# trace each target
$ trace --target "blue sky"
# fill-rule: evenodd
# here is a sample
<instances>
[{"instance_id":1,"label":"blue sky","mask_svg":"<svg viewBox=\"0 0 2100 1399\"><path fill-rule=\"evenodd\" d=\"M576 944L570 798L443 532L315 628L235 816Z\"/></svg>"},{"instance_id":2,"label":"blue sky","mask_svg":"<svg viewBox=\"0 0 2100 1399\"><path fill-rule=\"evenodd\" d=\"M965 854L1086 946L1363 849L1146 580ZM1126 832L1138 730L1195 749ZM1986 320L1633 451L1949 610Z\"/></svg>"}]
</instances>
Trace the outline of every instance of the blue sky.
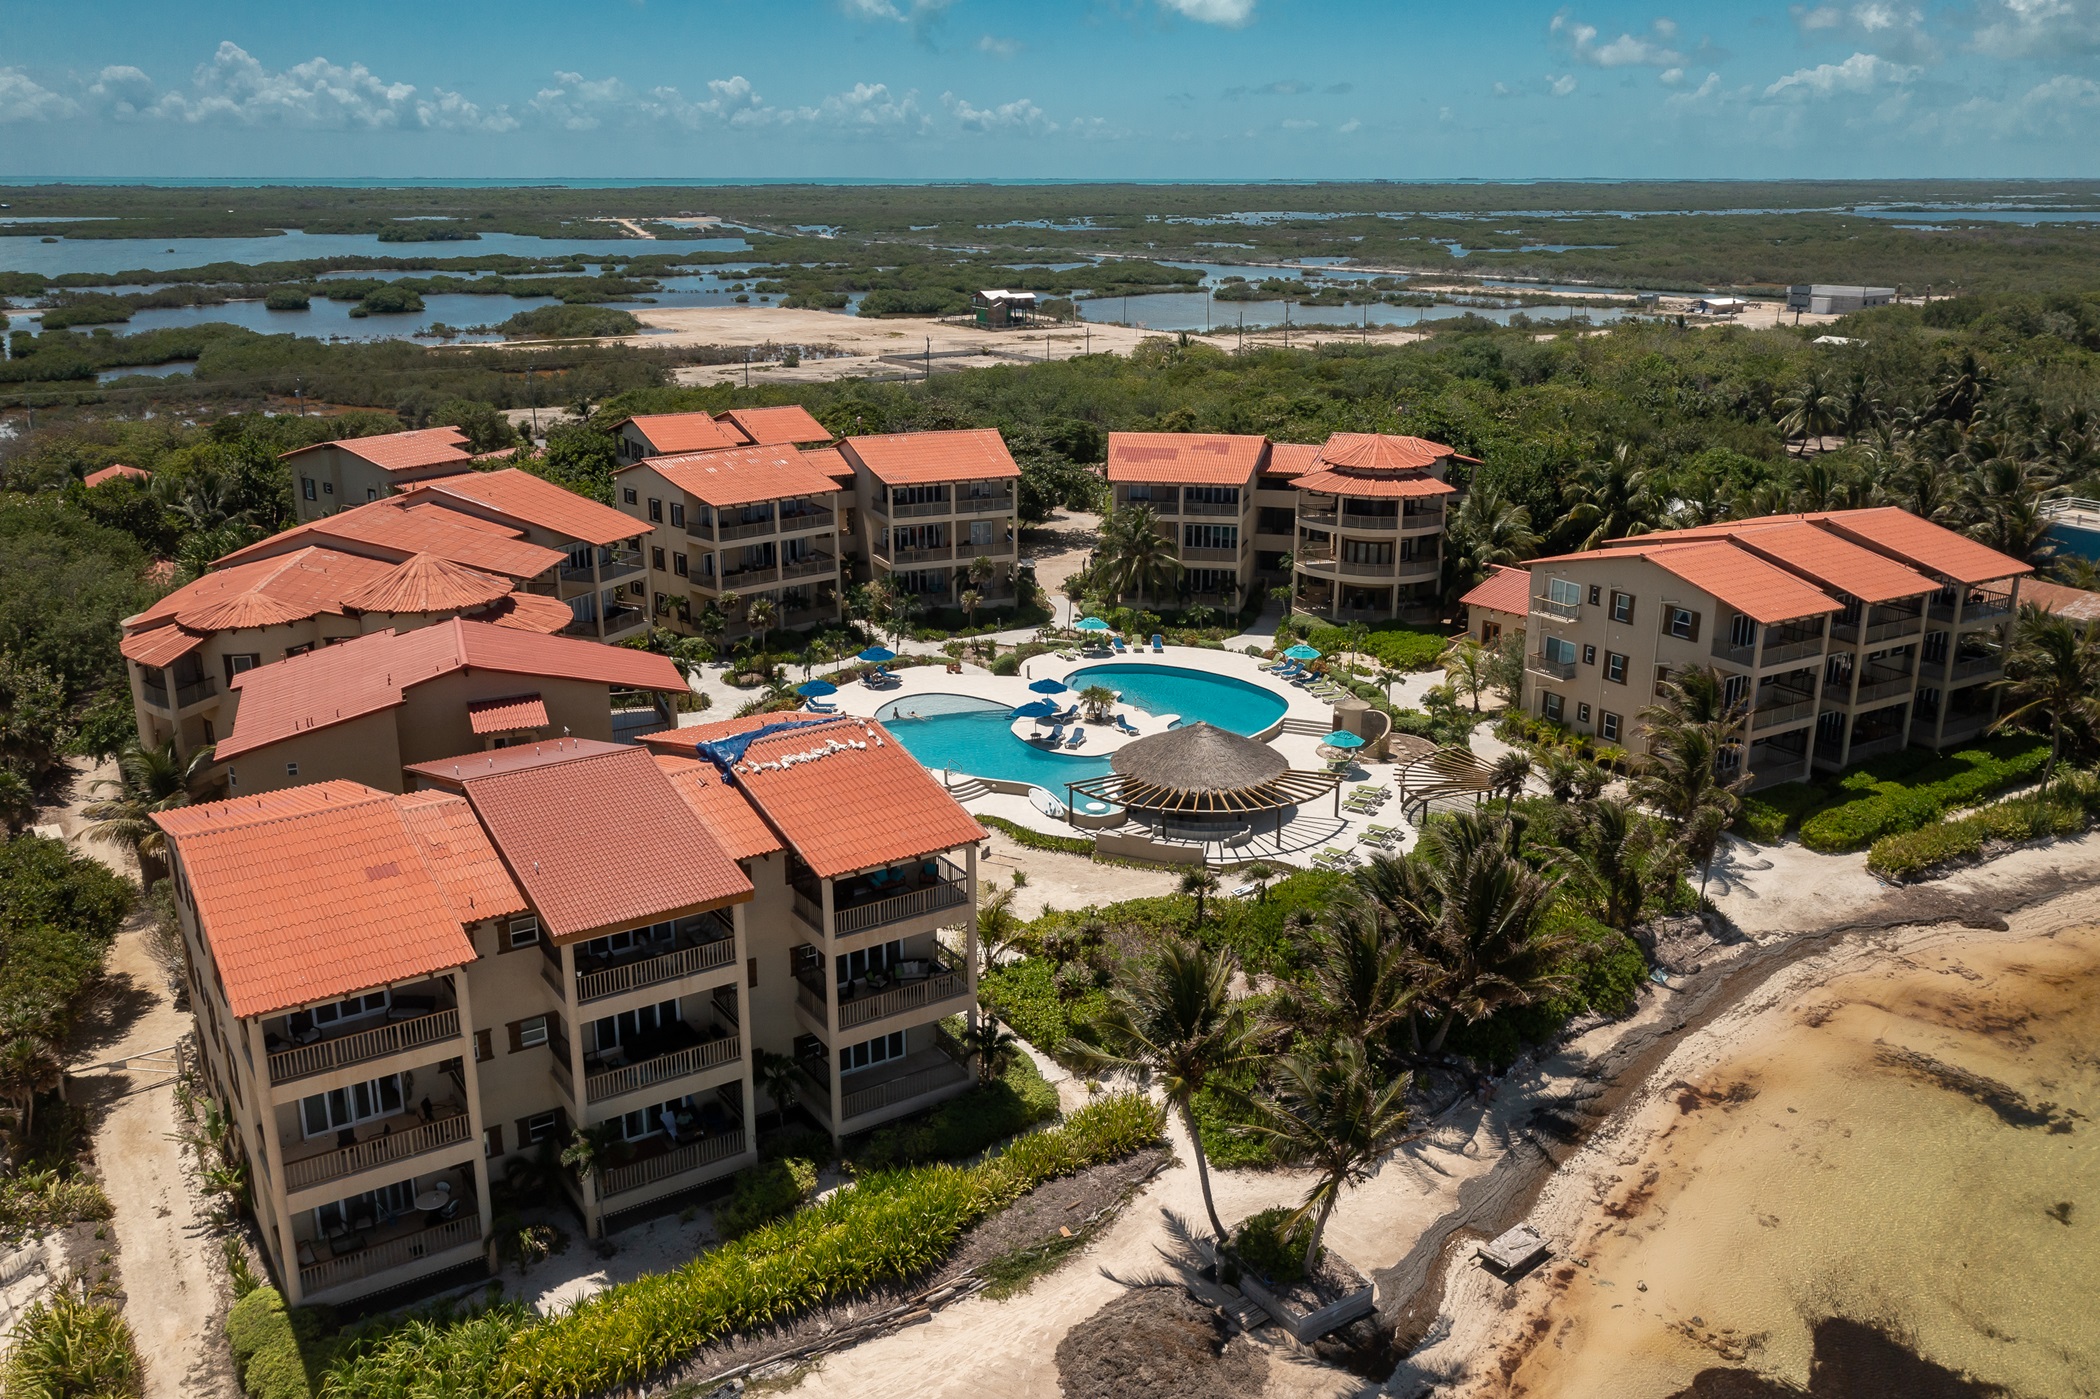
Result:
<instances>
[{"instance_id":1,"label":"blue sky","mask_svg":"<svg viewBox=\"0 0 2100 1399\"><path fill-rule=\"evenodd\" d=\"M323 6L236 0L99 0L91 4L12 4L0 40L0 175L1236 178L2086 176L2100 173L2100 0L1869 0L1855 4L1710 3L1694 8L1349 0L435 0Z\"/></svg>"}]
</instances>

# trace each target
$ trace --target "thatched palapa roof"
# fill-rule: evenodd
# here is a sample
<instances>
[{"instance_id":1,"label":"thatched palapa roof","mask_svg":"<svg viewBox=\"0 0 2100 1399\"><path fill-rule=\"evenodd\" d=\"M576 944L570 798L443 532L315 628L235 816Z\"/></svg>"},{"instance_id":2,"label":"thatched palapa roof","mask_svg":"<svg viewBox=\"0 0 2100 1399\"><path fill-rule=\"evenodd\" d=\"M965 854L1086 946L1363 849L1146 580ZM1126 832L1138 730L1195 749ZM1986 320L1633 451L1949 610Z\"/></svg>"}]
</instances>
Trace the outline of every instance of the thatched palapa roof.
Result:
<instances>
[{"instance_id":1,"label":"thatched palapa roof","mask_svg":"<svg viewBox=\"0 0 2100 1399\"><path fill-rule=\"evenodd\" d=\"M1329 774L1296 771L1268 745L1200 721L1127 743L1111 757L1111 772L1106 776L1068 785L1077 791L1138 810L1186 814L1241 815L1278 810L1333 792L1337 781Z\"/></svg>"}]
</instances>

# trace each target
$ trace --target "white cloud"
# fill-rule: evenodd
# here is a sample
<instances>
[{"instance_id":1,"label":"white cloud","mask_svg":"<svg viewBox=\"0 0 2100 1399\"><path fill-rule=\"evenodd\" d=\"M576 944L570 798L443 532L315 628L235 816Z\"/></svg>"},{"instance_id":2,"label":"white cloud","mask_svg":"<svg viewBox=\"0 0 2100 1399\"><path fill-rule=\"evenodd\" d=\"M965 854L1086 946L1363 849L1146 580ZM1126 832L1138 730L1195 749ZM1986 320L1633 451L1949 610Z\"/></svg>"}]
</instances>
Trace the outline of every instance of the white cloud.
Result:
<instances>
[{"instance_id":1,"label":"white cloud","mask_svg":"<svg viewBox=\"0 0 2100 1399\"><path fill-rule=\"evenodd\" d=\"M1785 96L1814 97L1864 93L1882 86L1906 83L1918 76L1919 68L1893 63L1875 54L1859 52L1840 63L1828 63L1801 69L1777 79L1763 91L1766 98Z\"/></svg>"},{"instance_id":2,"label":"white cloud","mask_svg":"<svg viewBox=\"0 0 2100 1399\"><path fill-rule=\"evenodd\" d=\"M1669 86L1678 86L1685 80L1685 73L1683 67L1672 67L1659 74L1657 79L1663 84Z\"/></svg>"},{"instance_id":3,"label":"white cloud","mask_svg":"<svg viewBox=\"0 0 2100 1399\"><path fill-rule=\"evenodd\" d=\"M1302 131L1315 129L1321 124L1314 120L1302 118L1289 118L1281 122L1283 129L1291 131Z\"/></svg>"},{"instance_id":4,"label":"white cloud","mask_svg":"<svg viewBox=\"0 0 2100 1399\"><path fill-rule=\"evenodd\" d=\"M1838 28L1844 21L1844 13L1834 6L1824 5L1812 9L1796 4L1789 10L1798 27L1805 33L1813 33Z\"/></svg>"},{"instance_id":5,"label":"white cloud","mask_svg":"<svg viewBox=\"0 0 2100 1399\"><path fill-rule=\"evenodd\" d=\"M2100 82L2068 74L2052 77L2017 97L2002 101L1976 97L1950 110L1944 129L1949 137L1982 134L1997 139L2025 136L2074 136L2090 129L2095 113L2100 111Z\"/></svg>"},{"instance_id":6,"label":"white cloud","mask_svg":"<svg viewBox=\"0 0 2100 1399\"><path fill-rule=\"evenodd\" d=\"M17 67L0 68L0 123L43 121L71 116L78 110L78 104L61 94L42 86Z\"/></svg>"},{"instance_id":7,"label":"white cloud","mask_svg":"<svg viewBox=\"0 0 2100 1399\"><path fill-rule=\"evenodd\" d=\"M1567 74L1556 77L1549 74L1547 78L1551 95L1557 98L1567 97L1577 89L1578 82L1574 75Z\"/></svg>"},{"instance_id":8,"label":"white cloud","mask_svg":"<svg viewBox=\"0 0 2100 1399\"><path fill-rule=\"evenodd\" d=\"M318 129L436 129L508 131L518 124L505 108L484 110L459 94L436 88L425 94L411 84L384 80L360 64L345 66L318 57L280 71L270 71L235 43L222 41L211 60L197 68L190 90L170 89L143 107L135 99L142 95L136 69L105 70L105 77L124 90L131 106L143 115L190 124L221 123Z\"/></svg>"},{"instance_id":9,"label":"white cloud","mask_svg":"<svg viewBox=\"0 0 2100 1399\"><path fill-rule=\"evenodd\" d=\"M987 33L981 36L976 46L979 51L1002 59L1014 57L1020 50L1022 46L1017 40L999 37Z\"/></svg>"},{"instance_id":10,"label":"white cloud","mask_svg":"<svg viewBox=\"0 0 2100 1399\"><path fill-rule=\"evenodd\" d=\"M892 0L841 0L848 16L864 20L909 23L922 23L939 15L953 4L955 0L908 0L901 6Z\"/></svg>"},{"instance_id":11,"label":"white cloud","mask_svg":"<svg viewBox=\"0 0 2100 1399\"><path fill-rule=\"evenodd\" d=\"M2060 56L2068 52L2085 53L2100 51L2100 0L1980 0L1980 23L1973 37L1976 48L1997 57Z\"/></svg>"},{"instance_id":12,"label":"white cloud","mask_svg":"<svg viewBox=\"0 0 2100 1399\"><path fill-rule=\"evenodd\" d=\"M1903 63L1932 63L1940 57L1940 44L1928 31L1925 13L1915 5L1887 0L1863 0L1848 9L1826 4L1811 8L1796 3L1789 12L1804 40L1812 41L1843 35L1860 46L1871 45L1876 52Z\"/></svg>"},{"instance_id":13,"label":"white cloud","mask_svg":"<svg viewBox=\"0 0 2100 1399\"><path fill-rule=\"evenodd\" d=\"M1671 110L1682 111L1695 109L1704 105L1721 93L1722 84L1718 72L1710 72L1697 88L1674 93L1666 99L1665 106Z\"/></svg>"},{"instance_id":14,"label":"white cloud","mask_svg":"<svg viewBox=\"0 0 2100 1399\"><path fill-rule=\"evenodd\" d=\"M1058 130L1056 123L1048 121L1039 107L1031 100L1023 98L988 108L979 108L949 92L942 95L942 103L961 130L977 133L1002 132L1021 132L1031 134L1045 134Z\"/></svg>"},{"instance_id":15,"label":"white cloud","mask_svg":"<svg viewBox=\"0 0 2100 1399\"><path fill-rule=\"evenodd\" d=\"M1191 20L1230 27L1238 27L1250 22L1256 7L1256 0L1158 0L1163 7Z\"/></svg>"},{"instance_id":16,"label":"white cloud","mask_svg":"<svg viewBox=\"0 0 2100 1399\"><path fill-rule=\"evenodd\" d=\"M1358 119L1352 117L1337 128L1339 134L1351 134L1361 129L1363 123Z\"/></svg>"},{"instance_id":17,"label":"white cloud","mask_svg":"<svg viewBox=\"0 0 2100 1399\"><path fill-rule=\"evenodd\" d=\"M131 65L113 65L103 68L85 94L89 106L119 120L134 119L151 107L156 99L157 90L151 78L143 71Z\"/></svg>"},{"instance_id":18,"label":"white cloud","mask_svg":"<svg viewBox=\"0 0 2100 1399\"><path fill-rule=\"evenodd\" d=\"M1562 43L1576 63L1607 68L1649 66L1665 68L1681 66L1685 56L1668 46L1677 33L1674 21L1659 18L1652 27L1653 39L1624 33L1602 44L1597 42L1600 31L1594 26L1574 20L1567 10L1555 15L1549 26L1549 33Z\"/></svg>"}]
</instances>

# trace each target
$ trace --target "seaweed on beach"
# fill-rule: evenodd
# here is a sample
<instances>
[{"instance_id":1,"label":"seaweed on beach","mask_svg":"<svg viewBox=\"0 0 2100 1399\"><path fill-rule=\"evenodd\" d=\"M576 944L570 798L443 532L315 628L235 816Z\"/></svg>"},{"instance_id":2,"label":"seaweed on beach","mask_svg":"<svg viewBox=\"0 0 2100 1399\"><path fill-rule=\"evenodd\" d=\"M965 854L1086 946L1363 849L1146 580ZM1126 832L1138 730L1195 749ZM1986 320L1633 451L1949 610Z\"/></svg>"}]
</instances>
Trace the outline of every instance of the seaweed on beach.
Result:
<instances>
[{"instance_id":1,"label":"seaweed on beach","mask_svg":"<svg viewBox=\"0 0 2100 1399\"><path fill-rule=\"evenodd\" d=\"M2009 1126L2024 1128L2043 1127L2052 1133L2069 1133L2078 1114L2047 1101L2033 1102L2013 1087L1961 1067L1944 1063L1920 1052L1896 1046L1881 1046L1876 1061L1984 1105Z\"/></svg>"},{"instance_id":2,"label":"seaweed on beach","mask_svg":"<svg viewBox=\"0 0 2100 1399\"><path fill-rule=\"evenodd\" d=\"M1716 1367L1699 1372L1690 1385L1673 1393L1668 1399L1995 1399L2008 1393L2003 1388L1945 1368L1918 1354L1914 1345L1871 1324L1842 1317L1830 1317L1814 1324L1814 1345L1809 1382L1806 1389L1744 1369Z\"/></svg>"}]
</instances>

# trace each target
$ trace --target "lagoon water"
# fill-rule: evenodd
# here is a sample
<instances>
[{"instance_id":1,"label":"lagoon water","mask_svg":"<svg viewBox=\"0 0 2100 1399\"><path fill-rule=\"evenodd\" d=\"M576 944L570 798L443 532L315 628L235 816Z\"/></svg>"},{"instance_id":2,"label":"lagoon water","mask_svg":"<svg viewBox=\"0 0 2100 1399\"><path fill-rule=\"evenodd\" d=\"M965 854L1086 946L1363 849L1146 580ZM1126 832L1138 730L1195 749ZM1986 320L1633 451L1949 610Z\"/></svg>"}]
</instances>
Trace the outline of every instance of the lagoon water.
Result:
<instances>
[{"instance_id":1,"label":"lagoon water","mask_svg":"<svg viewBox=\"0 0 2100 1399\"><path fill-rule=\"evenodd\" d=\"M347 256L452 258L508 254L522 257L674 255L698 251L731 252L750 250L750 244L740 236L681 240L646 240L613 236L602 239L544 238L491 232L469 241L426 243L382 243L376 234L310 234L288 229L280 236L221 238L178 238L64 239L49 243L36 236L0 236L0 271L21 271L55 275L67 272L111 273L136 269L160 271L228 261L250 264L311 258Z\"/></svg>"}]
</instances>

